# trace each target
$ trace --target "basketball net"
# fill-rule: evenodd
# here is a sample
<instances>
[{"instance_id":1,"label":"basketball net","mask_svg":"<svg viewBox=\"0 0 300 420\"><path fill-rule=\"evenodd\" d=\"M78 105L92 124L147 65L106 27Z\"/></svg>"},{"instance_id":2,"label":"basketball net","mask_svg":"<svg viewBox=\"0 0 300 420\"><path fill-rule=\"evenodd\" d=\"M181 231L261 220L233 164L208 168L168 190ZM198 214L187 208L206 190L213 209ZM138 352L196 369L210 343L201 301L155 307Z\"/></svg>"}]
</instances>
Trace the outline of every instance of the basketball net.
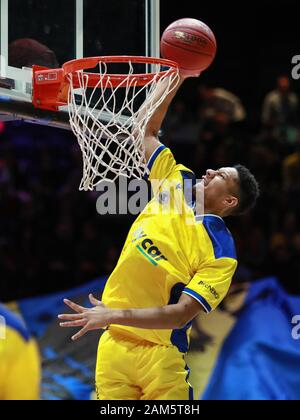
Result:
<instances>
[{"instance_id":1,"label":"basketball net","mask_svg":"<svg viewBox=\"0 0 300 420\"><path fill-rule=\"evenodd\" d=\"M146 127L155 110L160 106L166 97L177 85L179 81L179 73L171 67L162 71L160 64L152 64L153 70L149 78L149 74L145 74L145 84L141 83L141 75L135 76L133 63L128 61L128 75L124 75L118 79L117 75L108 75L107 64L101 61L97 66L97 72L92 74L93 83L90 82L91 73L87 73L81 70L67 74L69 84L68 105L71 129L77 138L83 157L83 175L79 190L93 190L101 180L114 180L121 175L131 178L143 178L148 171L145 159L145 153L144 140ZM136 102L144 96L146 97L139 109L136 109ZM121 92L121 105L118 96Z\"/></svg>"}]
</instances>

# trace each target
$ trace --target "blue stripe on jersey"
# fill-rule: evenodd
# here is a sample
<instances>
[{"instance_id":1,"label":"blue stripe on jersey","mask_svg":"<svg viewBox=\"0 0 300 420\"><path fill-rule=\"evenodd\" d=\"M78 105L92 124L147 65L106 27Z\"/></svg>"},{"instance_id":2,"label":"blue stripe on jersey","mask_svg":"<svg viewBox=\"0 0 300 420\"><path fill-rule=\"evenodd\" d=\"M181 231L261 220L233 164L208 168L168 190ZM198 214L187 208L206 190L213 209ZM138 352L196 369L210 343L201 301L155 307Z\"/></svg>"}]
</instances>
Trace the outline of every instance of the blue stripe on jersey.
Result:
<instances>
[{"instance_id":1,"label":"blue stripe on jersey","mask_svg":"<svg viewBox=\"0 0 300 420\"><path fill-rule=\"evenodd\" d=\"M5 320L6 326L14 330L19 333L25 341L29 341L30 337L30 335L25 325L21 319L5 307L6 306L0 305L0 316L2 316Z\"/></svg>"},{"instance_id":2,"label":"blue stripe on jersey","mask_svg":"<svg viewBox=\"0 0 300 420\"><path fill-rule=\"evenodd\" d=\"M192 323L193 322L189 322L186 326L181 329L176 329L172 331L171 338L171 343L178 348L178 350L182 353L186 353L188 350L189 345L188 341L187 330L191 327ZM171 295L169 303L168 302L169 305L178 303L179 300L183 290L185 286L185 284L181 283L176 283L171 290Z\"/></svg>"},{"instance_id":3,"label":"blue stripe on jersey","mask_svg":"<svg viewBox=\"0 0 300 420\"><path fill-rule=\"evenodd\" d=\"M192 401L194 400L194 394L193 389L190 385L189 388L189 400Z\"/></svg>"},{"instance_id":4,"label":"blue stripe on jersey","mask_svg":"<svg viewBox=\"0 0 300 420\"><path fill-rule=\"evenodd\" d=\"M211 312L212 310L211 306L208 303L203 297L194 291L188 288L185 288L183 291L183 293L187 294L195 298L198 302L202 304L202 305L205 309L207 313Z\"/></svg>"},{"instance_id":5,"label":"blue stripe on jersey","mask_svg":"<svg viewBox=\"0 0 300 420\"><path fill-rule=\"evenodd\" d=\"M161 152L165 149L166 149L166 147L165 145L161 145L154 151L148 162L147 166L149 171L151 171L152 168L156 159Z\"/></svg>"},{"instance_id":6,"label":"blue stripe on jersey","mask_svg":"<svg viewBox=\"0 0 300 420\"><path fill-rule=\"evenodd\" d=\"M234 241L230 232L226 227L225 222L221 218L212 216L204 216L203 224L211 240L213 246L215 258L217 259L224 258L228 258L237 259Z\"/></svg>"},{"instance_id":7,"label":"blue stripe on jersey","mask_svg":"<svg viewBox=\"0 0 300 420\"><path fill-rule=\"evenodd\" d=\"M193 188L196 183L196 178L194 173L189 171L181 170L181 174L183 179L183 189L186 202L189 206L193 208L195 205L195 201L193 197L193 191L192 193Z\"/></svg>"},{"instance_id":8,"label":"blue stripe on jersey","mask_svg":"<svg viewBox=\"0 0 300 420\"><path fill-rule=\"evenodd\" d=\"M185 367L185 369L187 373L186 381L189 385L189 400L194 400L193 389L190 385L188 381L190 376L190 370L187 364Z\"/></svg>"}]
</instances>

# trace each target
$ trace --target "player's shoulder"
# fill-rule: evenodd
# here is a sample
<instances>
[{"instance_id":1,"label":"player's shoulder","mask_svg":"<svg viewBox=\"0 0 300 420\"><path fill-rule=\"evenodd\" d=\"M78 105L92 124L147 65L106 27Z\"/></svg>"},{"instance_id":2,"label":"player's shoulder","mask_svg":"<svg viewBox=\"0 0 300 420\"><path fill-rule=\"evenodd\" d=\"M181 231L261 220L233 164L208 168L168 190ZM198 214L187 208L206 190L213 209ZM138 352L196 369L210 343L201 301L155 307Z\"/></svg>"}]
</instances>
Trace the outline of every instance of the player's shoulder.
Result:
<instances>
[{"instance_id":1,"label":"player's shoulder","mask_svg":"<svg viewBox=\"0 0 300 420\"><path fill-rule=\"evenodd\" d=\"M168 147L161 143L155 148L155 149L148 160L147 165L148 170L151 171L151 170L156 162L157 163L163 156L170 154L172 155L171 151Z\"/></svg>"},{"instance_id":2,"label":"player's shoulder","mask_svg":"<svg viewBox=\"0 0 300 420\"><path fill-rule=\"evenodd\" d=\"M235 243L233 237L231 233L227 227L224 220L220 217L215 215L204 215L202 219L203 226L206 231L213 246L214 256L216 259L225 258L237 259Z\"/></svg>"},{"instance_id":3,"label":"player's shoulder","mask_svg":"<svg viewBox=\"0 0 300 420\"><path fill-rule=\"evenodd\" d=\"M177 164L174 171L174 180L180 184L183 191L187 191L191 190L192 192L192 188L196 185L196 177L193 171L190 169L181 164Z\"/></svg>"},{"instance_id":4,"label":"player's shoulder","mask_svg":"<svg viewBox=\"0 0 300 420\"><path fill-rule=\"evenodd\" d=\"M5 323L5 326L13 330L19 334L25 341L29 341L30 337L30 336L29 332L21 318L20 318L3 305L0 304L0 315L3 319Z\"/></svg>"},{"instance_id":5,"label":"player's shoulder","mask_svg":"<svg viewBox=\"0 0 300 420\"><path fill-rule=\"evenodd\" d=\"M176 170L178 171L183 179L183 180L188 179L194 179L196 178L195 174L192 170L181 164L177 164L176 166Z\"/></svg>"},{"instance_id":6,"label":"player's shoulder","mask_svg":"<svg viewBox=\"0 0 300 420\"><path fill-rule=\"evenodd\" d=\"M181 164L178 164L170 148L161 143L153 152L148 161L147 166L148 171L152 176L152 179L154 175L166 178L171 176L169 175L175 176L178 180L178 176L182 180L195 178L193 171Z\"/></svg>"}]
</instances>

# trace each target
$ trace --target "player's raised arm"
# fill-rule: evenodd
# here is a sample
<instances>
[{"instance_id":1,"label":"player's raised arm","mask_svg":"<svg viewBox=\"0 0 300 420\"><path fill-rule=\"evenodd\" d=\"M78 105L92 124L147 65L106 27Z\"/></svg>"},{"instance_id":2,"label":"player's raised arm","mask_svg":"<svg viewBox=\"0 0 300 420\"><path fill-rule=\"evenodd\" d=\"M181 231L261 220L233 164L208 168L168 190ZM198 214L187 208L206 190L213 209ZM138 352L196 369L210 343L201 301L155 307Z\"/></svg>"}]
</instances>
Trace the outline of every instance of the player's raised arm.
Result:
<instances>
[{"instance_id":1,"label":"player's raised arm","mask_svg":"<svg viewBox=\"0 0 300 420\"><path fill-rule=\"evenodd\" d=\"M145 158L147 162L154 151L159 145L158 134L169 107L172 101L180 87L185 79L179 75L179 79L175 78L170 88L170 92L163 101L160 106L156 109L154 113L151 117L146 127L144 140L145 152ZM168 87L168 80L164 80L162 84L158 84L157 89L155 92L154 102L157 102L163 95L165 91ZM141 108L141 112L143 112L143 105Z\"/></svg>"},{"instance_id":2,"label":"player's raised arm","mask_svg":"<svg viewBox=\"0 0 300 420\"><path fill-rule=\"evenodd\" d=\"M190 77L197 77L210 66L215 57L216 51L216 40L214 34L208 26L199 20L189 18L185 18L176 21L167 27L162 36L161 41L161 52L163 57L178 63L180 74L179 80L175 78L168 94L154 113L147 124L144 142L145 148L145 156L147 162L155 150L159 145L158 134L169 106L185 78ZM158 101L161 98L168 87L168 82L167 78L162 84L158 84L155 94ZM191 33L196 35L191 37Z\"/></svg>"}]
</instances>

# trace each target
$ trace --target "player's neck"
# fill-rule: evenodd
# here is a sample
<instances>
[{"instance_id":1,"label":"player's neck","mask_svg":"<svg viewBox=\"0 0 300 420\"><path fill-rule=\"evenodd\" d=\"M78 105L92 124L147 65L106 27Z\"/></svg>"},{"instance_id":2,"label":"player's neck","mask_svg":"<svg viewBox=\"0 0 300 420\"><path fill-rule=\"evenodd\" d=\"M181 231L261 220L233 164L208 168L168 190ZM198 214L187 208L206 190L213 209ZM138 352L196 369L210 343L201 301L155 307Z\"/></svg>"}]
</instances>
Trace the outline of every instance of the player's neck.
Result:
<instances>
[{"instance_id":1,"label":"player's neck","mask_svg":"<svg viewBox=\"0 0 300 420\"><path fill-rule=\"evenodd\" d=\"M201 209L197 209L197 205L196 208L196 214L209 215L211 215L216 216L222 218L226 216L221 212L215 209L205 207L203 212L203 206Z\"/></svg>"},{"instance_id":2,"label":"player's neck","mask_svg":"<svg viewBox=\"0 0 300 420\"><path fill-rule=\"evenodd\" d=\"M209 210L205 210L204 213L204 215L209 215L216 216L222 218L224 217L224 215L217 213L219 212Z\"/></svg>"}]
</instances>

